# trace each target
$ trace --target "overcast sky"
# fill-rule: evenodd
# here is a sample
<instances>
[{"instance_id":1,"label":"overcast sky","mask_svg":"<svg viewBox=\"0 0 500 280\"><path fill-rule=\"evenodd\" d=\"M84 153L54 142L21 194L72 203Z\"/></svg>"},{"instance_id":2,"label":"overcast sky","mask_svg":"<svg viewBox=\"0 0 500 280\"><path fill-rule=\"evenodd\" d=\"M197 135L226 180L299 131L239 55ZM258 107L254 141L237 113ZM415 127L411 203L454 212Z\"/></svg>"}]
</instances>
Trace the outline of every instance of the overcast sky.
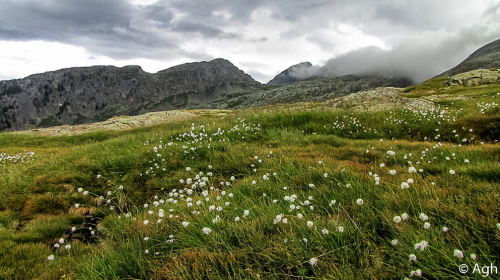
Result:
<instances>
[{"instance_id":1,"label":"overcast sky","mask_svg":"<svg viewBox=\"0 0 500 280\"><path fill-rule=\"evenodd\" d=\"M327 64L338 73L346 73L381 63L387 66L414 67L420 80L430 77L456 65L478 48L500 37L500 0L279 0L271 1L249 0L0 0L0 80L22 78L31 74L78 66L105 65L139 65L146 71L152 73L183 63L225 58L260 82L265 83L293 64L308 61L319 67Z\"/></svg>"}]
</instances>

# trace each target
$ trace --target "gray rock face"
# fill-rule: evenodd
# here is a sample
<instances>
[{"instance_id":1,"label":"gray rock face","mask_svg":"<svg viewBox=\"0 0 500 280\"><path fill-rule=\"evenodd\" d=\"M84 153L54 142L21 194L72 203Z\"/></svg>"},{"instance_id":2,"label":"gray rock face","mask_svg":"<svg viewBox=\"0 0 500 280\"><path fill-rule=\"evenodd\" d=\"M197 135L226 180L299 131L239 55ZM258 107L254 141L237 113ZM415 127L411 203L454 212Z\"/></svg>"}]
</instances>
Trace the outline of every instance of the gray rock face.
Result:
<instances>
[{"instance_id":1,"label":"gray rock face","mask_svg":"<svg viewBox=\"0 0 500 280\"><path fill-rule=\"evenodd\" d=\"M313 73L308 73L308 68L312 67L312 64L309 62L303 62L292 66L287 69L279 74L266 84L271 85L283 85L293 83L299 81L304 80L311 77Z\"/></svg>"},{"instance_id":2,"label":"gray rock face","mask_svg":"<svg viewBox=\"0 0 500 280\"><path fill-rule=\"evenodd\" d=\"M435 108L434 103L428 100L413 98L407 98L399 96L400 88L387 87L385 88L380 88L357 92L331 101L331 106L337 108L350 109L360 111L367 111L369 112L391 110L401 108L406 108L412 110L427 110Z\"/></svg>"},{"instance_id":3,"label":"gray rock face","mask_svg":"<svg viewBox=\"0 0 500 280\"><path fill-rule=\"evenodd\" d=\"M479 69L459 74L453 76L448 80L447 84L451 86L475 86L479 85L500 83L500 69L494 68L490 70L486 69Z\"/></svg>"},{"instance_id":4,"label":"gray rock face","mask_svg":"<svg viewBox=\"0 0 500 280\"><path fill-rule=\"evenodd\" d=\"M120 68L112 66L99 66L65 69L33 75L18 80L0 81L0 131L9 130L20 130L66 124L79 124L100 121L119 115L135 115L155 111L183 108L219 98L222 93L233 92L255 88L261 85L224 58L207 62L191 63L177 66L152 74L145 72L138 66L127 66Z\"/></svg>"},{"instance_id":5,"label":"gray rock face","mask_svg":"<svg viewBox=\"0 0 500 280\"><path fill-rule=\"evenodd\" d=\"M469 56L469 57L455 67L435 77L449 77L455 75L473 70L479 69L500 68L500 38L480 48Z\"/></svg>"},{"instance_id":6,"label":"gray rock face","mask_svg":"<svg viewBox=\"0 0 500 280\"><path fill-rule=\"evenodd\" d=\"M347 75L326 79L318 79L298 82L291 84L264 91L257 91L244 95L237 96L227 99L220 103L214 102L210 104L211 108L224 109L230 108L235 109L269 105L282 103L309 102L323 101L347 95L359 91L381 87L408 87L412 82L408 78L402 77L388 77L369 75Z\"/></svg>"}]
</instances>

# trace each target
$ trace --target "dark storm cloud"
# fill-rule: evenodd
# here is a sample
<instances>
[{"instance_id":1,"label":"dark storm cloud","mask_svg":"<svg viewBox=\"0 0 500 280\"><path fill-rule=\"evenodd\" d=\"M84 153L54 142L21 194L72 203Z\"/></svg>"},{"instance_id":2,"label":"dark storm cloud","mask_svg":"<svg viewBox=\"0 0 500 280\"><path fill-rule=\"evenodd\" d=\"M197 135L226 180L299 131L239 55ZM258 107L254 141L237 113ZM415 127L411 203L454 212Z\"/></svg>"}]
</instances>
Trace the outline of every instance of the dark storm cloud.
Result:
<instances>
[{"instance_id":1,"label":"dark storm cloud","mask_svg":"<svg viewBox=\"0 0 500 280\"><path fill-rule=\"evenodd\" d=\"M208 57L209 55L187 52L178 46L194 36L209 39L225 39L250 42L249 43L263 42L268 39L258 34L253 37L246 37L234 32L225 31L224 27L244 26L251 22L252 12L260 8L266 8L272 11L272 17L284 20L293 21L319 8L329 2L325 0L297 1L282 0L273 2L256 0L214 1L181 1L161 0L151 5L133 5L123 0L85 0L44 1L28 0L6 0L2 5L0 12L0 40L11 40L20 41L39 40L64 43L83 47L92 53L108 56L115 59L145 58L156 59L163 59L185 54L191 58Z\"/></svg>"},{"instance_id":2,"label":"dark storm cloud","mask_svg":"<svg viewBox=\"0 0 500 280\"><path fill-rule=\"evenodd\" d=\"M4 1L0 10L0 38L6 40L28 40L39 39L46 40L61 41L70 36L74 35L105 32L115 27L127 27L130 19L128 16L131 13L130 8L121 1L106 1L90 0L86 1L70 0L65 1Z\"/></svg>"},{"instance_id":3,"label":"dark storm cloud","mask_svg":"<svg viewBox=\"0 0 500 280\"><path fill-rule=\"evenodd\" d=\"M331 52L333 56L343 44L344 34L339 25L346 24L362 33L361 39L370 36L394 48L390 51L373 48L361 49L330 60L326 65L330 72L342 73L362 69L403 69L410 72L417 79L421 79L429 68L434 73L454 63L468 52L496 38L494 34L482 32L480 26L465 29L471 22L465 0L399 0L353 0L349 1L317 0L277 0L273 1L255 0L159 0L150 5L134 5L124 0L3 0L0 6L0 40L21 41L39 40L62 43L82 47L95 56L107 56L113 59L147 58L154 60L173 60L186 59L196 61L214 58L208 49L224 45L219 42L213 45L209 43L223 40L224 44L260 44L255 54L257 62L266 50L265 57L271 57L276 50L284 49L298 38L308 43L303 46L317 45L326 53ZM255 13L260 18L270 18L269 30L275 31L273 23L283 27L280 38L275 38L261 26L251 30ZM499 1L489 8L483 17L494 25L498 23ZM424 35L427 31L438 33L443 28L448 37L440 38ZM254 74L263 77L269 74L259 73L266 68L258 68ZM195 42L207 42L207 46L191 46ZM411 40L431 42L414 44ZM420 38L410 39L416 34L423 34ZM309 50L302 50L302 56Z\"/></svg>"}]
</instances>

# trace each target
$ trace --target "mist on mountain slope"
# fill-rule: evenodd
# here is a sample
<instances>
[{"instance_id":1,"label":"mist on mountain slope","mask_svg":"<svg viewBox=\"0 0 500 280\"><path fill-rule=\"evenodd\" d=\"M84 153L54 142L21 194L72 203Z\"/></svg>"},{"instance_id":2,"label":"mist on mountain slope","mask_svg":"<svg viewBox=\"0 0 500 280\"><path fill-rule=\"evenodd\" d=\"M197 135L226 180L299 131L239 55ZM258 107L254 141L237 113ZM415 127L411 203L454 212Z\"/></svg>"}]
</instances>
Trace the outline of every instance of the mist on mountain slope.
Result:
<instances>
[{"instance_id":1,"label":"mist on mountain slope","mask_svg":"<svg viewBox=\"0 0 500 280\"><path fill-rule=\"evenodd\" d=\"M374 46L365 47L337 56L326 61L323 66L315 65L289 74L300 79L307 79L313 77L333 77L351 74L377 74L387 76L401 75L410 77L414 83L420 83L455 66L465 59L473 52L484 45L500 37L499 32L482 32L480 25L463 30L456 35L450 35L444 30L426 33L409 38L402 43L391 49L384 49Z\"/></svg>"}]
</instances>

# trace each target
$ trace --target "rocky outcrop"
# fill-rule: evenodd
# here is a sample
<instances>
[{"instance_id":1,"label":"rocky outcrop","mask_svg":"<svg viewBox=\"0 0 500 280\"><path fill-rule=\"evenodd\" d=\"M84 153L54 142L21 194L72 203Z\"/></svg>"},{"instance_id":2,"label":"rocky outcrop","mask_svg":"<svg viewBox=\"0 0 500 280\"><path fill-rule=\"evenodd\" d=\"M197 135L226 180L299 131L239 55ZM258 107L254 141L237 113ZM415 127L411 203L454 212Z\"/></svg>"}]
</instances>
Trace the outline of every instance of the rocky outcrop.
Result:
<instances>
[{"instance_id":1,"label":"rocky outcrop","mask_svg":"<svg viewBox=\"0 0 500 280\"><path fill-rule=\"evenodd\" d=\"M490 69L479 69L451 76L447 83L450 86L474 86L488 84L496 84L500 83L500 69L494 68Z\"/></svg>"},{"instance_id":2,"label":"rocky outcrop","mask_svg":"<svg viewBox=\"0 0 500 280\"><path fill-rule=\"evenodd\" d=\"M344 97L329 101L332 107L336 108L349 109L361 111L370 111L368 112L391 110L402 108L406 108L414 110L427 110L435 107L433 102L426 100L414 98L408 98L402 97L398 94L401 88L388 87L386 88L380 88L364 91L357 92Z\"/></svg>"},{"instance_id":3,"label":"rocky outcrop","mask_svg":"<svg viewBox=\"0 0 500 280\"><path fill-rule=\"evenodd\" d=\"M102 121L118 115L135 115L149 112L183 108L210 102L218 98L223 94L249 90L261 85L224 58L207 62L191 63L177 66L152 74L145 72L138 66L128 66L120 68L112 66L100 66L72 68L32 75L23 79L4 81L0 81L0 131L11 130L18 130L67 124L78 124Z\"/></svg>"},{"instance_id":4,"label":"rocky outcrop","mask_svg":"<svg viewBox=\"0 0 500 280\"><path fill-rule=\"evenodd\" d=\"M223 100L220 102L215 101L209 105L212 108L221 109L232 108L230 109L270 105L281 103L308 102L322 101L339 97L352 93L364 90L380 87L406 87L412 84L411 80L404 77L388 77L368 75L347 75L326 79L318 79L299 82L264 91L259 91Z\"/></svg>"},{"instance_id":5,"label":"rocky outcrop","mask_svg":"<svg viewBox=\"0 0 500 280\"><path fill-rule=\"evenodd\" d=\"M105 121L85 124L56 126L14 132L14 133L25 134L47 135L51 136L64 135L75 135L102 130L121 130L139 127L150 126L162 123L172 122L186 119L196 117L197 115L187 111L172 110L168 111L152 112L135 116L125 116L113 117Z\"/></svg>"},{"instance_id":6,"label":"rocky outcrop","mask_svg":"<svg viewBox=\"0 0 500 280\"><path fill-rule=\"evenodd\" d=\"M288 68L279 74L266 84L271 85L283 85L292 83L307 79L311 77L314 73L309 69L313 65L309 62L303 62L292 66Z\"/></svg>"},{"instance_id":7,"label":"rocky outcrop","mask_svg":"<svg viewBox=\"0 0 500 280\"><path fill-rule=\"evenodd\" d=\"M473 70L480 69L488 69L493 68L500 67L500 38L480 48L469 56L469 57L455 67L435 77L449 77L455 75Z\"/></svg>"}]
</instances>

